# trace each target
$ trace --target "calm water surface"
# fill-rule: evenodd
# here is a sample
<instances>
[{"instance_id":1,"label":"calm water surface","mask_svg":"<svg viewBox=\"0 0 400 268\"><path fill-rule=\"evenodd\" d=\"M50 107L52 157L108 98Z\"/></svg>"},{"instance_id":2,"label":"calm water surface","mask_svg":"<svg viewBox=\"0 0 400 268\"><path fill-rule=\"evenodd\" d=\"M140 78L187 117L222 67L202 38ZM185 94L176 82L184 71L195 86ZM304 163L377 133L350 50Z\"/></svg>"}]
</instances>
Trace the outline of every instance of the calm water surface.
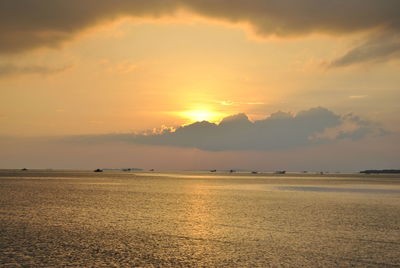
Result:
<instances>
[{"instance_id":1,"label":"calm water surface","mask_svg":"<svg viewBox=\"0 0 400 268\"><path fill-rule=\"evenodd\" d=\"M128 173L106 172L102 173L63 171L4 171L0 172L0 267L400 267L400 178L393 176L326 175L322 176L302 175L225 174L177 173Z\"/></svg>"}]
</instances>

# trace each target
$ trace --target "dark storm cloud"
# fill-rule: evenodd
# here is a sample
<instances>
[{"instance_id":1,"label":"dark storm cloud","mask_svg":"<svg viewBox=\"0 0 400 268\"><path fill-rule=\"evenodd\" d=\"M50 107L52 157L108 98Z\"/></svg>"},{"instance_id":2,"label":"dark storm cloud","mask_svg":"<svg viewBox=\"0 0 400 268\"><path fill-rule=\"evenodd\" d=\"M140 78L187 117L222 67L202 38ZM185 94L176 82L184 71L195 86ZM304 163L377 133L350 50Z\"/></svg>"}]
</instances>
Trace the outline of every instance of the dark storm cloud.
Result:
<instances>
[{"instance_id":1,"label":"dark storm cloud","mask_svg":"<svg viewBox=\"0 0 400 268\"><path fill-rule=\"evenodd\" d=\"M201 14L213 17L217 17L234 22L240 22L242 21L251 23L259 34L273 34L285 36L290 35L296 35L316 32L343 33L369 29L379 26L389 28L399 28L399 22L398 11L400 7L399 1L393 0L387 0L383 1L375 0L353 0L343 1L321 0L255 0L251 1L245 0L194 0L185 2L189 8Z\"/></svg>"},{"instance_id":2,"label":"dark storm cloud","mask_svg":"<svg viewBox=\"0 0 400 268\"><path fill-rule=\"evenodd\" d=\"M116 134L66 137L66 141L71 142L77 142L86 144L91 143L100 143L117 142L164 146L187 147L191 147L209 151L246 150L274 150L291 149L299 147L316 145L333 141L339 139L360 139L373 132L375 127L369 127L367 121L362 120L352 115L342 116L336 114L322 107L319 107L300 112L296 115L283 112L278 112L263 120L253 122L249 120L245 114L240 114L228 117L224 119L218 124L211 123L206 121L198 122L185 126L179 127L175 131L165 130L158 134ZM339 132L335 138L329 139L322 137L318 137L318 134L323 132L328 129L337 127L342 125L346 121L352 121L357 128L348 132L344 131Z\"/></svg>"},{"instance_id":3,"label":"dark storm cloud","mask_svg":"<svg viewBox=\"0 0 400 268\"><path fill-rule=\"evenodd\" d=\"M80 31L94 25L123 16L147 16L156 17L173 13L179 9L186 9L206 17L216 18L231 22L242 22L249 23L259 35L297 36L317 32L332 34L342 34L375 29L381 32L399 33L400 29L400 17L397 13L400 9L400 0L351 0L343 1L321 0L196 0L84 0L40 0L0 0L0 53L6 53L19 52L39 47L57 47L64 41L72 38ZM343 60L339 59L333 66L342 66L352 62L345 56ZM359 53L350 51L350 54Z\"/></svg>"},{"instance_id":4,"label":"dark storm cloud","mask_svg":"<svg viewBox=\"0 0 400 268\"><path fill-rule=\"evenodd\" d=\"M25 65L23 66L11 64L1 64L0 62L0 78L5 77L17 75L30 74L37 74L44 75L56 73L61 72L69 68L69 66L55 66L33 65Z\"/></svg>"},{"instance_id":5,"label":"dark storm cloud","mask_svg":"<svg viewBox=\"0 0 400 268\"><path fill-rule=\"evenodd\" d=\"M176 8L176 1L164 0L154 0L150 1L146 0L115 0L111 1L107 0L43 0L39 1L35 0L0 0L0 52L18 52L38 47L56 47L62 42L71 38L80 31L96 24L102 23L107 20L111 20L123 15L141 16L146 15L155 16L168 13Z\"/></svg>"}]
</instances>

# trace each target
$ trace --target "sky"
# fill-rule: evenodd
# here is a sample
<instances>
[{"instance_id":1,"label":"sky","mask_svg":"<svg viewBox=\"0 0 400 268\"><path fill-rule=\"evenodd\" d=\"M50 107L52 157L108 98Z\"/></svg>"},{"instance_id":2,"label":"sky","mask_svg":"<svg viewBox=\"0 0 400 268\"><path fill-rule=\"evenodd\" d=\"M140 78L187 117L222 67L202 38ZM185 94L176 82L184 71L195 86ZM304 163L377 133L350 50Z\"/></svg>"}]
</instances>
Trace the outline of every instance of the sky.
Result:
<instances>
[{"instance_id":1,"label":"sky","mask_svg":"<svg viewBox=\"0 0 400 268\"><path fill-rule=\"evenodd\" d=\"M77 169L133 167L162 170L235 169L259 170L318 171L356 171L364 169L400 168L400 126L399 122L400 78L400 1L357 0L339 1L317 0L186 0L115 0L63 1L59 0L23 1L3 0L0 4L0 168L59 168Z\"/></svg>"}]
</instances>

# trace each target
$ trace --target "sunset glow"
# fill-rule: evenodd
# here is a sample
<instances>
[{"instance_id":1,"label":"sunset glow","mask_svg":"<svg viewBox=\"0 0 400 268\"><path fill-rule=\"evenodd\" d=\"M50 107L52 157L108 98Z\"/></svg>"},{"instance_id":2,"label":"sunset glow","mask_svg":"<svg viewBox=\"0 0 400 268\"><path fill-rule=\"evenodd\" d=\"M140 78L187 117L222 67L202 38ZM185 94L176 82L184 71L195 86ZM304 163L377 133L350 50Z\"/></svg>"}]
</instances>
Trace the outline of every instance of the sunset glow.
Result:
<instances>
[{"instance_id":1,"label":"sunset glow","mask_svg":"<svg viewBox=\"0 0 400 268\"><path fill-rule=\"evenodd\" d=\"M284 169L286 165L300 169L329 167L334 163L337 170L355 170L371 167L394 167L400 160L399 88L400 33L398 10L399 1L330 1L328 7L326 1L255 0L221 1L128 1L46 1L23 1L6 1L0 10L0 119L0 163L5 167L31 166L41 168L85 168L89 165L128 166L176 169L205 169L223 167ZM206 152L207 156L197 161L190 157L193 149ZM76 141L77 137L86 145L58 143L57 139ZM167 162L160 152L168 147L168 158L177 162ZM298 159L292 159L296 153L303 155L301 165ZM137 156L120 156L124 150ZM213 124L194 124L205 120ZM146 133L146 137L138 137L137 133ZM220 157L217 151L225 153L226 157ZM251 150L256 156L245 156ZM109 157L110 152L116 153L117 157ZM283 154L276 158L276 151Z\"/></svg>"},{"instance_id":2,"label":"sunset glow","mask_svg":"<svg viewBox=\"0 0 400 268\"><path fill-rule=\"evenodd\" d=\"M5 267L327 267L400 267L400 108L400 0L139 0L0 0L0 172L1 236L0 263Z\"/></svg>"}]
</instances>

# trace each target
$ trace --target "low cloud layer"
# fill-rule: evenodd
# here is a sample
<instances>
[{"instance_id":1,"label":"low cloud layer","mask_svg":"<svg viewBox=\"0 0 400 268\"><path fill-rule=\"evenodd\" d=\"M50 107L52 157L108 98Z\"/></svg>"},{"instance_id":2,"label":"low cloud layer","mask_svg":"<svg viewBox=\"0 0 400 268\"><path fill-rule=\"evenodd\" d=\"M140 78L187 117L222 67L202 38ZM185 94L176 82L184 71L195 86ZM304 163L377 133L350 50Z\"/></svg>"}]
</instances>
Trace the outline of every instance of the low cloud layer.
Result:
<instances>
[{"instance_id":1,"label":"low cloud layer","mask_svg":"<svg viewBox=\"0 0 400 268\"><path fill-rule=\"evenodd\" d=\"M15 76L13 75L33 74L46 75L50 74L57 73L64 71L70 67L68 66L56 66L34 65L24 65L4 64L0 64L0 80L2 77Z\"/></svg>"},{"instance_id":2,"label":"low cloud layer","mask_svg":"<svg viewBox=\"0 0 400 268\"><path fill-rule=\"evenodd\" d=\"M283 37L304 35L312 33L324 33L336 35L365 31L384 33L388 35L398 35L400 31L400 17L397 13L400 9L400 0L352 0L342 1L320 0L300 0L296 1L288 0L178 0L87 0L83 1L77 0L44 0L40 1L30 0L17 1L13 0L2 0L0 4L0 53L16 53L40 47L57 47L65 41L71 39L78 33L92 26L124 16L141 17L156 17L172 14L178 10L185 9L205 17L215 18L234 23L247 23L251 25L256 33L263 36L274 35ZM400 47L399 42L384 40L376 40L373 45L369 42L348 52L343 58L337 59L331 66L336 67L348 65L355 61L370 60L374 57L385 59ZM369 53L369 50L374 56L364 56L359 54Z\"/></svg>"},{"instance_id":3,"label":"low cloud layer","mask_svg":"<svg viewBox=\"0 0 400 268\"><path fill-rule=\"evenodd\" d=\"M89 136L77 136L67 139L71 141L85 143L98 143L119 142L149 145L183 147L190 147L208 151L251 150L282 150L328 143L342 139L358 140L370 135L382 135L386 133L372 123L351 114L343 116L338 115L322 107L302 111L295 115L283 112L276 112L266 119L253 122L244 114L238 114L225 118L218 124L203 121L180 127L174 131L166 129L156 134L116 134Z\"/></svg>"}]
</instances>

